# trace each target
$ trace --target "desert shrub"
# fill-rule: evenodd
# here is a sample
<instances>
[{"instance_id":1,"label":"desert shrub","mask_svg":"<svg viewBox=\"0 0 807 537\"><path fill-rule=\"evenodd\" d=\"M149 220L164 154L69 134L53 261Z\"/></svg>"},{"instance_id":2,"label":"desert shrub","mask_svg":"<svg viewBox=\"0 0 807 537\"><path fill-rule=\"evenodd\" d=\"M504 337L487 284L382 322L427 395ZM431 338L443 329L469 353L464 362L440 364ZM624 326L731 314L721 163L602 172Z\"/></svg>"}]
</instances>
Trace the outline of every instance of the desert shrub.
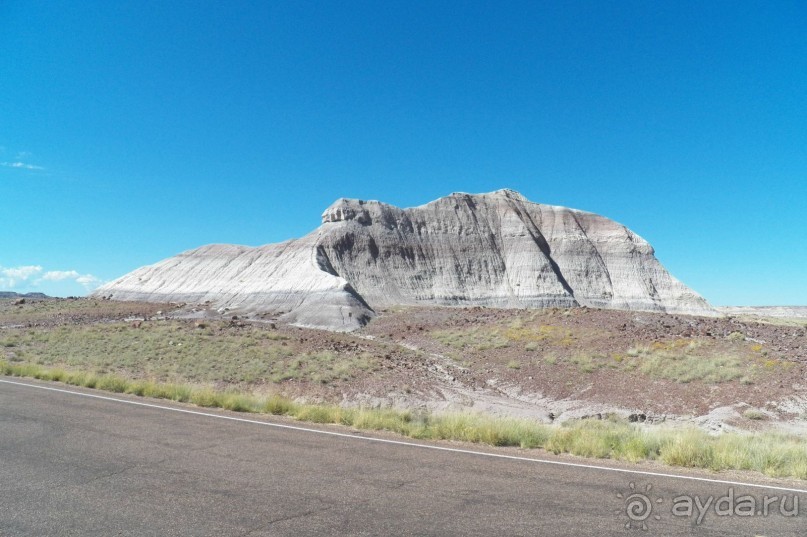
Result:
<instances>
[{"instance_id":1,"label":"desert shrub","mask_svg":"<svg viewBox=\"0 0 807 537\"><path fill-rule=\"evenodd\" d=\"M748 419L753 420L761 420L765 418L765 414L758 409L752 408L748 408L743 412L743 416Z\"/></svg>"}]
</instances>

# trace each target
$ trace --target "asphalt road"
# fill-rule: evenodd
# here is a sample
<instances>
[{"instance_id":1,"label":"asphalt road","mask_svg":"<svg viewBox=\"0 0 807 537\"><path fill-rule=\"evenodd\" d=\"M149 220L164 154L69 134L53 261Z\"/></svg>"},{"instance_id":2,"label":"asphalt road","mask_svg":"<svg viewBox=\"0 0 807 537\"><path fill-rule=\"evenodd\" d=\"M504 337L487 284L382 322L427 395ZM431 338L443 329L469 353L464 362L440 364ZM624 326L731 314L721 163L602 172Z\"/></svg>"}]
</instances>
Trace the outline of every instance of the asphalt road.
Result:
<instances>
[{"instance_id":1,"label":"asphalt road","mask_svg":"<svg viewBox=\"0 0 807 537\"><path fill-rule=\"evenodd\" d=\"M807 535L807 491L801 493L742 484L730 484L633 473L496 456L539 457L556 462L586 462L572 457L551 458L542 453L490 449L477 453L435 449L443 447L476 450L474 446L435 443L425 448L371 439L342 428L323 428L343 436L270 425L304 425L240 414L202 410L169 403L0 377L0 536L136 536L427 535L619 536L630 535ZM625 499L632 493L642 493L651 500L652 511L638 510L630 520ZM760 512L765 496L779 498L769 503L769 512L746 516L747 494ZM672 513L674 497L683 511L682 495L693 499L693 516ZM800 512L794 516L780 514L780 498L787 498L786 509L798 498ZM731 488L735 497L719 504L727 516L717 516L714 501L727 497ZM699 524L696 497L703 504L714 498ZM69 390L74 394L9 383L8 381ZM78 393L108 396L119 401L83 396ZM221 419L213 416L244 418L258 422ZM194 409L209 415L173 411ZM150 403L170 408L150 407L132 403Z\"/></svg>"}]
</instances>

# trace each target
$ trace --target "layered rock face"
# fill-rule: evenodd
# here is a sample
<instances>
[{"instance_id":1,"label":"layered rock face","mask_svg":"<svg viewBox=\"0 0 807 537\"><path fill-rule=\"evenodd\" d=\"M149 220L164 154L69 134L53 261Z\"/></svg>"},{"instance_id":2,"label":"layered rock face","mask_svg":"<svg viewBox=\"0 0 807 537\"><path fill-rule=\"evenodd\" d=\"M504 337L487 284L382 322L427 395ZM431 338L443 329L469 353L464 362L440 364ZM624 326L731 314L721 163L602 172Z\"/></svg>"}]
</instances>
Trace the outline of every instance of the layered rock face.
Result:
<instances>
[{"instance_id":1,"label":"layered rock face","mask_svg":"<svg viewBox=\"0 0 807 537\"><path fill-rule=\"evenodd\" d=\"M643 239L620 224L594 214L566 208L533 203L511 190L476 195L457 193L416 208L402 209L375 201L340 199L322 214L322 226L301 239L255 248L224 245L205 246L135 271L96 290L95 295L121 300L204 302L246 312L269 312L298 325L350 331L367 322L377 309L394 305L480 305L500 307L567 307L582 306L704 315L717 314L704 299L671 276L655 258L653 248Z\"/></svg>"}]
</instances>

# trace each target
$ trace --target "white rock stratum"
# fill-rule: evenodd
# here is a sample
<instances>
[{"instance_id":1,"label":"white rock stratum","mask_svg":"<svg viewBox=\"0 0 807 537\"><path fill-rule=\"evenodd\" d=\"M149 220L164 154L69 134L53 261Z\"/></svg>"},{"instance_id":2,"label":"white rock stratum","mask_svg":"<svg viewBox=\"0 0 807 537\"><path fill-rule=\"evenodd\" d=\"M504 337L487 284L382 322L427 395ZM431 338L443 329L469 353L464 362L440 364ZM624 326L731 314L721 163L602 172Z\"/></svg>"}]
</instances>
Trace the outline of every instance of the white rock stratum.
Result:
<instances>
[{"instance_id":1,"label":"white rock stratum","mask_svg":"<svg viewBox=\"0 0 807 537\"><path fill-rule=\"evenodd\" d=\"M138 269L97 289L92 295L111 299L205 303L241 312L267 312L297 325L335 330L352 330L368 322L377 309L395 305L479 305L499 307L569 307L580 306L702 315L718 314L703 298L669 274L656 258L649 243L622 225L598 215L568 208L533 203L510 189L484 194L455 193L419 207L402 209L376 201L339 199L322 214L322 226L300 239L258 247L207 245Z\"/></svg>"}]
</instances>

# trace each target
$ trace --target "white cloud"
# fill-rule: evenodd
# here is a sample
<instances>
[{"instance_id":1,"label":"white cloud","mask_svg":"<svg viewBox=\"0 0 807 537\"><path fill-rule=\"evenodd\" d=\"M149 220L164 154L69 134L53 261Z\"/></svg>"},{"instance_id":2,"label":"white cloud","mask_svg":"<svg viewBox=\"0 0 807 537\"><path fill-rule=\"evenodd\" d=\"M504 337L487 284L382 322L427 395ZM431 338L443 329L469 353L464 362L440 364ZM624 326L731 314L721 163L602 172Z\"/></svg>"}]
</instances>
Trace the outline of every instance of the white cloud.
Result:
<instances>
[{"instance_id":1,"label":"white cloud","mask_svg":"<svg viewBox=\"0 0 807 537\"><path fill-rule=\"evenodd\" d=\"M12 162L4 162L0 163L0 166L8 167L12 168L30 170L44 170L44 168L40 166L25 163L21 161L16 161Z\"/></svg>"},{"instance_id":2,"label":"white cloud","mask_svg":"<svg viewBox=\"0 0 807 537\"><path fill-rule=\"evenodd\" d=\"M68 279L77 279L82 276L78 272L74 270L68 271L49 271L43 274L41 279L47 281L62 281Z\"/></svg>"},{"instance_id":3,"label":"white cloud","mask_svg":"<svg viewBox=\"0 0 807 537\"><path fill-rule=\"evenodd\" d=\"M88 291L98 286L103 281L91 274L81 274L75 270L61 271L58 270L54 271L47 271L39 278L33 282L35 285L39 285L42 281L55 282L62 282L71 280L83 286Z\"/></svg>"},{"instance_id":4,"label":"white cloud","mask_svg":"<svg viewBox=\"0 0 807 537\"><path fill-rule=\"evenodd\" d=\"M31 278L42 272L42 267L31 265L29 266L21 266L9 268L0 267L0 289L4 288L11 289L21 283L27 282Z\"/></svg>"},{"instance_id":5,"label":"white cloud","mask_svg":"<svg viewBox=\"0 0 807 537\"><path fill-rule=\"evenodd\" d=\"M10 268L4 268L0 267L0 274L6 277L19 280L26 280L33 276L42 272L43 268L37 265L29 265L27 266L22 266Z\"/></svg>"},{"instance_id":6,"label":"white cloud","mask_svg":"<svg viewBox=\"0 0 807 537\"><path fill-rule=\"evenodd\" d=\"M82 285L86 288L91 288L96 286L102 282L102 280L95 276L90 274L82 275L76 278L76 282Z\"/></svg>"},{"instance_id":7,"label":"white cloud","mask_svg":"<svg viewBox=\"0 0 807 537\"><path fill-rule=\"evenodd\" d=\"M45 282L66 282L73 281L82 286L89 291L102 283L102 280L91 274L82 274L74 270L68 270L64 271L60 270L44 271L43 267L36 265L28 265L8 268L0 267L0 289L13 289L21 286L25 284L36 287Z\"/></svg>"}]
</instances>

